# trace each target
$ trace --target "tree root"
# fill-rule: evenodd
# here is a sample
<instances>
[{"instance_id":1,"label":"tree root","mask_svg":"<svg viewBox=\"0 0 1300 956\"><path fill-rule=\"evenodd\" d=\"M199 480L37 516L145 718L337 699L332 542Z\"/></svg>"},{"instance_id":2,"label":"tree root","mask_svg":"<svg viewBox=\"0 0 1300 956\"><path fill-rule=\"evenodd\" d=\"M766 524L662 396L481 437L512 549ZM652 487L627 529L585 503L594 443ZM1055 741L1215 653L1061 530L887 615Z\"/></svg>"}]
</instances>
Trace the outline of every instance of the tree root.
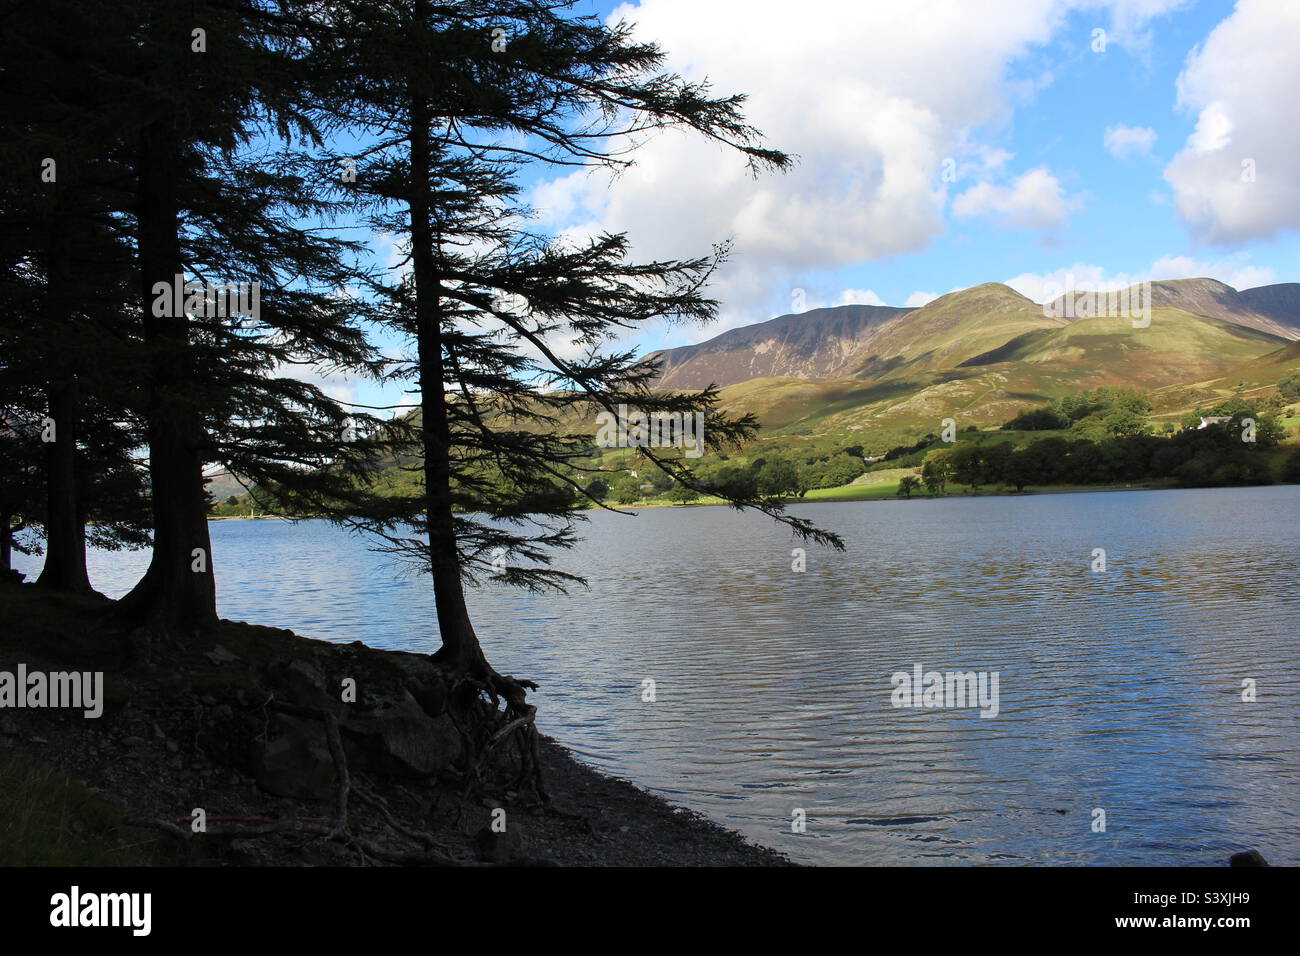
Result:
<instances>
[{"instance_id":1,"label":"tree root","mask_svg":"<svg viewBox=\"0 0 1300 956\"><path fill-rule=\"evenodd\" d=\"M540 737L535 727L536 707L526 701L526 690L536 690L538 685L534 682L498 674L485 663L474 671L464 672L453 688L453 700L463 688L472 691L474 701L464 708L465 723L452 718L465 744L467 757L464 789L461 795L462 807L472 793L485 785L489 758L493 750L512 736L517 739L519 771L509 786L511 790L530 793L538 806L549 807L551 802L543 784L540 754ZM503 699L506 705L503 712L497 708Z\"/></svg>"},{"instance_id":2,"label":"tree root","mask_svg":"<svg viewBox=\"0 0 1300 956\"><path fill-rule=\"evenodd\" d=\"M474 865L460 860L432 834L399 821L381 797L359 786L351 776L342 742L338 717L331 712L275 699L273 695L263 702L263 716L268 727L271 711L322 721L337 780L331 816L278 818L248 817L208 817L206 823L216 825L200 834L185 825L190 818L128 819L128 825L159 830L184 841L205 835L214 839L242 839L294 835L340 843L355 850L363 861L403 865L438 866ZM472 793L487 787L492 754L512 741L518 750L518 771L506 789L531 795L539 807L558 814L543 786L540 752L540 735L536 728L536 707L526 702L526 690L538 688L534 682L496 674L489 666L484 673L463 673L453 685L453 702L459 697L461 706L452 705L447 712L465 745L466 765L455 822L459 826ZM358 801L370 808L390 831L413 847L404 849L383 846L354 832L350 816L351 801Z\"/></svg>"},{"instance_id":3,"label":"tree root","mask_svg":"<svg viewBox=\"0 0 1300 956\"><path fill-rule=\"evenodd\" d=\"M271 706L286 713L319 719L324 722L329 750L335 767L337 783L333 815L327 822L319 818L290 818L278 819L215 817L209 821L224 824L218 829L196 833L191 829L177 825L175 819L128 818L127 825L159 830L179 839L188 840L204 835L216 838L241 839L287 834L297 834L320 838L354 848L365 860L408 866L444 866L473 865L456 859L429 834L403 825L395 818L381 799L353 786L341 740L337 717L327 711L276 701ZM415 850L399 850L387 848L354 832L349 825L349 800L353 796L375 809L386 824L402 838L423 846Z\"/></svg>"}]
</instances>

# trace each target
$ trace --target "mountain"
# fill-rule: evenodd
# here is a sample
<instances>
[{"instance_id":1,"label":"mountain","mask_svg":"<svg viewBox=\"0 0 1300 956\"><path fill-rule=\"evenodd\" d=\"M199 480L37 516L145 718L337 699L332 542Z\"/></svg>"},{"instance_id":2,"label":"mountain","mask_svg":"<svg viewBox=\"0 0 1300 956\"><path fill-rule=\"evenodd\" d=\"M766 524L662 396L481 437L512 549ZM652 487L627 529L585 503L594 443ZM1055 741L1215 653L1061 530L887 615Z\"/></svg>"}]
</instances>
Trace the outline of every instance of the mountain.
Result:
<instances>
[{"instance_id":1,"label":"mountain","mask_svg":"<svg viewBox=\"0 0 1300 956\"><path fill-rule=\"evenodd\" d=\"M785 376L807 379L828 379L842 374L857 359L880 328L910 313L912 309L859 305L846 305L784 315L755 325L729 330L703 343L665 350L650 356L663 362L658 387L677 389L702 389L710 384L727 385L762 377Z\"/></svg>"},{"instance_id":2,"label":"mountain","mask_svg":"<svg viewBox=\"0 0 1300 956\"><path fill-rule=\"evenodd\" d=\"M1295 357L1286 347L1300 342L1300 283L1280 284L1240 292L1213 279L1182 279L1151 283L1151 324L1136 329L1130 317L1061 315L1062 309L1040 306L1002 283L988 283L951 293L913 310L851 305L817 310L728 331L706 342L658 353L664 364L660 386L687 389L719 384L723 406L735 412L753 411L769 434L862 436L874 446L937 429L943 417L985 428L1007 420L1025 408L1086 388L1119 386L1166 393L1162 406L1217 394L1227 379L1265 385Z\"/></svg>"},{"instance_id":3,"label":"mountain","mask_svg":"<svg viewBox=\"0 0 1300 956\"><path fill-rule=\"evenodd\" d=\"M1065 341L1095 346L1096 317L1080 318L1063 310L1060 298L1044 307L1000 283L987 283L948 294L916 309L850 305L792 314L725 332L705 342L654 353L662 363L659 387L697 389L712 383L723 387L764 378L792 378L807 381L827 381L845 377L875 381L930 371L989 365L1000 361L1029 360L1027 349L1035 343L1049 352ZM1259 333L1284 341L1300 341L1300 283L1270 285L1240 292L1214 279L1202 278L1151 282L1151 306L1177 328L1193 329L1192 319L1209 320ZM1148 351L1162 337L1175 353L1182 346L1192 348L1189 372L1222 374L1228 367L1209 352L1214 334L1185 336L1180 346L1157 334L1132 339L1138 349ZM1278 344L1272 339L1227 339L1230 360L1245 361L1242 349ZM1159 363L1171 374L1177 372L1177 355ZM1119 320L1107 334L1126 336L1128 331Z\"/></svg>"},{"instance_id":4,"label":"mountain","mask_svg":"<svg viewBox=\"0 0 1300 956\"><path fill-rule=\"evenodd\" d=\"M1085 388L1114 386L1151 390L1177 383L1217 380L1264 356L1278 353L1261 375L1284 366L1286 339L1251 328L1174 309L1156 308L1149 328L1134 329L1129 318L1095 317L1024 332L1009 341L949 368L927 367L928 352L919 361L897 366L876 379L846 378L815 382L786 378L763 378L722 388L722 405L735 412L753 411L769 433L850 436L878 452L927 431L938 432L942 419L952 417L960 426L994 427L1028 408ZM967 349L957 348L952 355L959 358Z\"/></svg>"},{"instance_id":5,"label":"mountain","mask_svg":"<svg viewBox=\"0 0 1300 956\"><path fill-rule=\"evenodd\" d=\"M1250 397L1259 393L1269 394L1278 383L1300 377L1300 340L1251 359L1214 378L1198 380L1186 380L1166 386L1153 392L1152 397L1158 407L1189 408L1200 406L1210 406L1239 394Z\"/></svg>"},{"instance_id":6,"label":"mountain","mask_svg":"<svg viewBox=\"0 0 1300 956\"><path fill-rule=\"evenodd\" d=\"M876 378L911 368L951 368L1026 331L1064 326L1067 321L1046 316L1043 308L1003 284L989 283L948 294L918 309L848 305L783 316L758 324L730 330L705 342L654 353L664 366L656 385L663 388L700 389L711 383L726 386L759 378L786 377L817 381L841 377Z\"/></svg>"},{"instance_id":7,"label":"mountain","mask_svg":"<svg viewBox=\"0 0 1300 956\"><path fill-rule=\"evenodd\" d=\"M1056 330L1068 325L1068 321L1045 315L1043 308L1004 284L987 283L945 295L879 329L868 338L850 373L855 378L872 379L925 370L949 369L1021 335L1041 331Z\"/></svg>"},{"instance_id":8,"label":"mountain","mask_svg":"<svg viewBox=\"0 0 1300 956\"><path fill-rule=\"evenodd\" d=\"M1256 313L1267 317L1295 331L1291 338L1300 340L1300 283L1281 283L1245 290L1238 293L1238 298Z\"/></svg>"},{"instance_id":9,"label":"mountain","mask_svg":"<svg viewBox=\"0 0 1300 956\"><path fill-rule=\"evenodd\" d=\"M1233 367L1287 344L1284 337L1231 321L1191 313L1181 309L1159 306L1152 309L1150 326L1135 329L1129 317L1101 316L1075 320L1061 328L1039 330L1016 337L999 347L963 363L963 367L1006 366L1024 371L1044 370L1070 381L1152 388L1173 381L1189 381L1222 374Z\"/></svg>"},{"instance_id":10,"label":"mountain","mask_svg":"<svg viewBox=\"0 0 1300 956\"><path fill-rule=\"evenodd\" d=\"M1058 316L1003 284L989 283L954 292L916 309L853 305L813 310L727 331L703 343L662 351L661 387L688 390L718 383L720 407L737 415L753 413L763 427L759 437L816 457L853 447L870 456L942 431L950 418L960 428L995 429L1024 410L1087 389L1105 386L1140 389L1152 400L1154 420L1175 423L1187 410L1212 406L1235 395L1271 396L1282 382L1300 377L1300 283L1274 285L1239 292L1212 279L1153 282L1151 321L1136 328L1130 316ZM415 459L378 461L387 489L406 489ZM565 432L596 431L595 418L574 408L558 426ZM231 478L218 475L209 489L219 499L226 494ZM407 414L418 424L418 409Z\"/></svg>"},{"instance_id":11,"label":"mountain","mask_svg":"<svg viewBox=\"0 0 1300 956\"><path fill-rule=\"evenodd\" d=\"M1217 280L1206 278L1152 281L1150 294L1152 308L1166 308L1209 317L1265 332L1290 340L1300 340L1300 283L1290 283L1266 286L1240 292ZM1062 312L1061 305L1068 296L1105 294L1076 291L1052 301L1049 308L1058 313ZM1138 290L1139 286L1130 286L1123 294L1131 296Z\"/></svg>"}]
</instances>

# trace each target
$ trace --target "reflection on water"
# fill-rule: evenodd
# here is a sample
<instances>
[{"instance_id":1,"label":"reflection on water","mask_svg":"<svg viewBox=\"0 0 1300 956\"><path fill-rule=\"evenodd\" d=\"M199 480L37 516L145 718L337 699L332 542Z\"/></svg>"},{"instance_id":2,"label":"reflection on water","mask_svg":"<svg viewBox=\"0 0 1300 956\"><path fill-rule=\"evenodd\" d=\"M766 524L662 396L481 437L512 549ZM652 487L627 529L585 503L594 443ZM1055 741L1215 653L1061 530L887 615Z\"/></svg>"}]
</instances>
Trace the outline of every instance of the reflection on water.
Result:
<instances>
[{"instance_id":1,"label":"reflection on water","mask_svg":"<svg viewBox=\"0 0 1300 956\"><path fill-rule=\"evenodd\" d=\"M589 578L590 589L567 596L539 596L492 587L471 593L472 610L490 657L501 670L539 680L542 727L590 763L669 796L804 862L929 864L933 863L1222 864L1234 850L1257 846L1273 864L1298 864L1297 647L1300 488L1290 487L801 505L794 510L844 534L849 550L841 555L809 547L805 573L791 571L793 541L768 520L719 508L645 510L637 519L598 512L584 528L586 544L559 562ZM430 590L354 537L320 522L243 521L212 524L222 616L293 629L309 636L420 651L438 647ZM1000 672L1000 714L985 720L973 709L893 709L889 675L919 663L927 669ZM96 587L116 596L132 584L148 559L145 553L92 556ZM1242 702L1242 680L1257 680L1258 701ZM794 809L807 812L807 832L790 832ZM1106 572L1090 571L1094 548L1106 549ZM1094 808L1106 810L1106 833L1091 832ZM646 679L655 681L655 702L641 700Z\"/></svg>"}]
</instances>

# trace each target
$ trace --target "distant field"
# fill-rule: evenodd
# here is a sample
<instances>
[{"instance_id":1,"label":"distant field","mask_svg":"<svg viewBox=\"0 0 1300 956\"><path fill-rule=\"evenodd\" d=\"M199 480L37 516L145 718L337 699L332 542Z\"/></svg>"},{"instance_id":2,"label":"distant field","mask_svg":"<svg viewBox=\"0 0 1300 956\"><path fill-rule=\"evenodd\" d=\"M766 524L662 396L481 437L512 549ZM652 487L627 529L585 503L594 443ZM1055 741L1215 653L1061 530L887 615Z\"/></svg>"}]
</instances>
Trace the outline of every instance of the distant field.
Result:
<instances>
[{"instance_id":1,"label":"distant field","mask_svg":"<svg viewBox=\"0 0 1300 956\"><path fill-rule=\"evenodd\" d=\"M872 485L848 485L835 488L813 490L806 493L805 500L862 500L895 497L898 487L898 481ZM1026 487L1025 493L1074 492L1156 488L1161 486L1156 482L1135 482L1107 484L1060 484ZM944 497L959 496L969 493L969 486L949 483L946 488ZM1000 485L980 486L979 495L1015 493ZM928 498L928 493L922 488L912 493L913 498Z\"/></svg>"},{"instance_id":2,"label":"distant field","mask_svg":"<svg viewBox=\"0 0 1300 956\"><path fill-rule=\"evenodd\" d=\"M806 493L804 500L854 500L895 497L900 483L896 480L861 485L851 484L837 487L811 490Z\"/></svg>"}]
</instances>

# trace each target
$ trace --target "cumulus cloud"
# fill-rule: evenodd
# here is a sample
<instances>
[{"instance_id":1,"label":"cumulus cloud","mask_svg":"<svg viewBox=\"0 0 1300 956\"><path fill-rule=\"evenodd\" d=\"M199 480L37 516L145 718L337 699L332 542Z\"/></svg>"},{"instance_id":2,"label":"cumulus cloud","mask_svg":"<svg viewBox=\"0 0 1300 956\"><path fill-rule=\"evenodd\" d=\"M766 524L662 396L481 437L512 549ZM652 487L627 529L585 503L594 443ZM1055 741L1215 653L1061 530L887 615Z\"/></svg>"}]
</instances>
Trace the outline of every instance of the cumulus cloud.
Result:
<instances>
[{"instance_id":1,"label":"cumulus cloud","mask_svg":"<svg viewBox=\"0 0 1300 956\"><path fill-rule=\"evenodd\" d=\"M1105 129L1103 140L1105 148L1115 157L1121 159L1150 156L1158 135L1154 129L1147 127L1132 127L1117 123Z\"/></svg>"},{"instance_id":2,"label":"cumulus cloud","mask_svg":"<svg viewBox=\"0 0 1300 956\"><path fill-rule=\"evenodd\" d=\"M1147 269L1130 272L1111 272L1096 264L1078 263L1045 273L1025 273L1004 281L1006 285L1038 303L1060 294L1062 289L1105 291L1121 289L1140 282L1203 277L1216 279L1239 290L1270 284L1278 280L1272 269L1249 264L1244 255L1214 260L1197 259L1189 256L1166 255L1155 259Z\"/></svg>"},{"instance_id":3,"label":"cumulus cloud","mask_svg":"<svg viewBox=\"0 0 1300 956\"><path fill-rule=\"evenodd\" d=\"M750 320L808 273L919 251L944 231L949 192L972 180L1005 181L1012 156L980 136L1005 127L1014 109L1051 77L1040 70L1027 87L1014 68L1027 53L1053 40L1073 10L1096 10L1130 33L1179 0L1022 0L973 4L959 0L930 0L906 5L808 0L795 17L781 0L644 0L619 7L610 18L636 23L636 38L658 42L668 55L665 67L692 80L711 79L719 92L746 92L746 116L775 145L800 156L790 172L749 177L739 157L696 136L669 130L651 137L633 154L639 166L614 179L578 171L541 184L529 199L556 230L582 223L629 234L640 257L676 257L705 253L716 241L735 238L734 258L720 274L712 293L726 304L724 325ZM1046 170L1022 174L1006 196L1012 221L1058 223L1070 205Z\"/></svg>"},{"instance_id":4,"label":"cumulus cloud","mask_svg":"<svg viewBox=\"0 0 1300 956\"><path fill-rule=\"evenodd\" d=\"M1178 81L1178 107L1196 116L1196 126L1182 149L1165 168L1165 178L1173 188L1175 208L1198 239L1215 244L1271 238L1280 231L1300 228L1300 99L1300 57L1296 56L1296 39L1300 34L1300 4L1260 0L1241 0L1234 9L1189 56Z\"/></svg>"},{"instance_id":5,"label":"cumulus cloud","mask_svg":"<svg viewBox=\"0 0 1300 956\"><path fill-rule=\"evenodd\" d=\"M911 294L903 304L907 307L921 307L931 302L940 297L940 294L931 292L921 291L916 291Z\"/></svg>"},{"instance_id":6,"label":"cumulus cloud","mask_svg":"<svg viewBox=\"0 0 1300 956\"><path fill-rule=\"evenodd\" d=\"M816 309L849 305L860 305L883 306L887 305L874 290L848 288L835 295L826 296L798 287L791 291L788 306L780 306L780 312L798 314ZM703 330L702 338L713 337L719 330L714 326L709 326L707 330ZM751 316L745 321L752 322L756 320Z\"/></svg>"},{"instance_id":7,"label":"cumulus cloud","mask_svg":"<svg viewBox=\"0 0 1300 956\"><path fill-rule=\"evenodd\" d=\"M355 375L342 372L331 366L316 363L310 364L294 364L284 363L276 365L275 374L280 377L293 379L314 385L326 395L339 402L347 404L358 402L358 380Z\"/></svg>"},{"instance_id":8,"label":"cumulus cloud","mask_svg":"<svg viewBox=\"0 0 1300 956\"><path fill-rule=\"evenodd\" d=\"M1019 176L1006 186L983 182L958 196L953 205L953 213L960 218L983 216L995 216L1007 225L1021 228L1040 229L1063 224L1070 212L1079 207L1080 200L1066 196L1059 180L1044 167L1037 167Z\"/></svg>"},{"instance_id":9,"label":"cumulus cloud","mask_svg":"<svg viewBox=\"0 0 1300 956\"><path fill-rule=\"evenodd\" d=\"M1164 256L1154 262L1149 270L1151 279L1171 279L1205 277L1215 278L1239 290L1247 289L1277 282L1277 276L1273 268L1250 265L1243 256L1214 260L1197 259L1189 256Z\"/></svg>"},{"instance_id":10,"label":"cumulus cloud","mask_svg":"<svg viewBox=\"0 0 1300 956\"><path fill-rule=\"evenodd\" d=\"M1152 20L1167 13L1190 5L1194 0L1124 0L1118 3L1110 3L1105 0L1084 0L1080 5L1086 8L1109 8L1111 17L1106 39L1108 43L1115 43L1127 48L1148 65L1153 36L1150 26Z\"/></svg>"},{"instance_id":11,"label":"cumulus cloud","mask_svg":"<svg viewBox=\"0 0 1300 956\"><path fill-rule=\"evenodd\" d=\"M877 306L883 306L887 304L872 290L845 289L840 295L835 304L840 305L855 304Z\"/></svg>"}]
</instances>

